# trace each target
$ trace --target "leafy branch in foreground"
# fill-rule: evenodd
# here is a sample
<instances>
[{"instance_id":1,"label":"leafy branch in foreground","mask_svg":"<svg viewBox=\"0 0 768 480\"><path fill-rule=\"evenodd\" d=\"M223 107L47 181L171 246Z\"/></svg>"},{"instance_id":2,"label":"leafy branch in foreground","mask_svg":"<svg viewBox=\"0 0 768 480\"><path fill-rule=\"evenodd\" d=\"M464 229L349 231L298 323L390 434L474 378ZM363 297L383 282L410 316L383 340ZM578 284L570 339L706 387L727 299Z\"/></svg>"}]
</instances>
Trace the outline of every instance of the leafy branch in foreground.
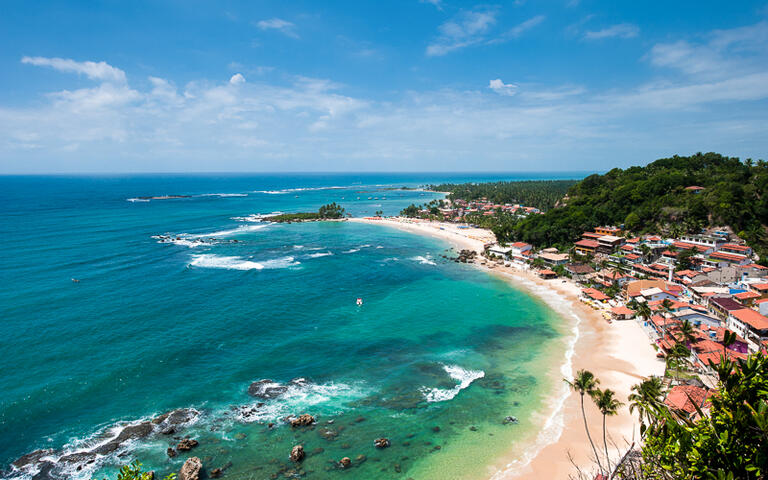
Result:
<instances>
[{"instance_id":1,"label":"leafy branch in foreground","mask_svg":"<svg viewBox=\"0 0 768 480\"><path fill-rule=\"evenodd\" d=\"M141 467L141 462L136 461L131 464L123 466L118 473L116 480L150 480L154 478L154 474L151 472L142 472ZM163 478L163 480L176 480L176 473L172 473Z\"/></svg>"}]
</instances>

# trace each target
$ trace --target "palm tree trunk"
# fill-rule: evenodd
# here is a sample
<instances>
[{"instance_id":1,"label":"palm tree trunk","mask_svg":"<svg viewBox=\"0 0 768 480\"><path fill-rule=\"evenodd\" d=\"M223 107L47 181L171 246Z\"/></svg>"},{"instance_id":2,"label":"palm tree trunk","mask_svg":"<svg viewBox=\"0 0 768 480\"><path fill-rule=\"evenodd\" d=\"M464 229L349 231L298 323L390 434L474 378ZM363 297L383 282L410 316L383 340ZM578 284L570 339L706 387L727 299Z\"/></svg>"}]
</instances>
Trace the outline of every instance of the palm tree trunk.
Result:
<instances>
[{"instance_id":1,"label":"palm tree trunk","mask_svg":"<svg viewBox=\"0 0 768 480\"><path fill-rule=\"evenodd\" d=\"M603 423L603 436L604 446L606 457L606 469L610 471L610 461L607 447L606 434L606 415L604 414L602 419Z\"/></svg>"},{"instance_id":2,"label":"palm tree trunk","mask_svg":"<svg viewBox=\"0 0 768 480\"><path fill-rule=\"evenodd\" d=\"M602 473L603 471L599 457L595 446L591 438L589 431L585 413L584 406L584 395L582 392L581 397L581 407L584 424L586 433L596 459L599 469Z\"/></svg>"}]
</instances>

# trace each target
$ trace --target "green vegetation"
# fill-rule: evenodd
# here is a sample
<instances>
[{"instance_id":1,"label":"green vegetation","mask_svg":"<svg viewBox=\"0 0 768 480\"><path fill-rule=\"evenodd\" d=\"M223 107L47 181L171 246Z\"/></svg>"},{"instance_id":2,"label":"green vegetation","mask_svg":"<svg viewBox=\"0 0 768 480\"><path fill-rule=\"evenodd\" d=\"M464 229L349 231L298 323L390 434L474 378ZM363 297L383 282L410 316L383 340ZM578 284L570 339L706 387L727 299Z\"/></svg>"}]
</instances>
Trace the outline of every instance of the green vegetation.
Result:
<instances>
[{"instance_id":1,"label":"green vegetation","mask_svg":"<svg viewBox=\"0 0 768 480\"><path fill-rule=\"evenodd\" d=\"M344 218L345 213L345 209L334 202L327 205L321 206L317 213L309 212L290 213L267 217L266 220L279 223L309 221L313 221Z\"/></svg>"},{"instance_id":2,"label":"green vegetation","mask_svg":"<svg viewBox=\"0 0 768 480\"><path fill-rule=\"evenodd\" d=\"M699 233L704 226L728 226L749 244L763 259L768 256L768 235L766 231L768 214L768 163L749 159L743 161L713 153L699 154L688 157L677 156L658 160L646 166L612 170L603 175L591 175L571 187L562 202L565 206L551 209L543 215L532 215L515 223L509 239L524 241L539 246L553 246L566 247L579 238L582 233L601 225L623 225L633 233L662 232L677 235L688 232ZM685 189L690 186L701 186L705 189L698 194Z\"/></svg>"},{"instance_id":3,"label":"green vegetation","mask_svg":"<svg viewBox=\"0 0 768 480\"><path fill-rule=\"evenodd\" d=\"M136 461L129 465L124 465L118 473L116 480L150 480L154 478L154 474L151 472L142 472L141 465L138 461ZM162 480L176 480L176 474L169 474Z\"/></svg>"},{"instance_id":4,"label":"green vegetation","mask_svg":"<svg viewBox=\"0 0 768 480\"><path fill-rule=\"evenodd\" d=\"M711 406L709 415L698 412L701 417L696 420L686 418L669 409L661 402L636 400L650 423L645 433L645 443L642 449L641 476L626 476L622 478L685 479L761 479L768 474L768 360L764 355L753 355L743 362L736 363L723 359L716 369L719 379L718 389L710 398Z\"/></svg>"},{"instance_id":5,"label":"green vegetation","mask_svg":"<svg viewBox=\"0 0 768 480\"><path fill-rule=\"evenodd\" d=\"M573 180L547 180L545 181L506 181L487 183L478 183L429 185L427 189L442 192L451 192L448 196L449 200L461 199L469 201L478 200L485 198L489 201L498 204L508 203L534 207L543 211L553 208L557 203L577 181Z\"/></svg>"}]
</instances>

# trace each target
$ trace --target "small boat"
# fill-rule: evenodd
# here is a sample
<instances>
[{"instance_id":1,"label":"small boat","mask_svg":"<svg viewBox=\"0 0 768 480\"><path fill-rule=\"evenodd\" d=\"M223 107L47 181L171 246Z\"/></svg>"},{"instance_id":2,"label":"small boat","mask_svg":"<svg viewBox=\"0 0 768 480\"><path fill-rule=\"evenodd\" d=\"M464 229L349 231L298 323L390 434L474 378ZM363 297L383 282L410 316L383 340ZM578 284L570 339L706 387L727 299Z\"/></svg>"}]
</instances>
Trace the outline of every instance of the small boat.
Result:
<instances>
[{"instance_id":1,"label":"small boat","mask_svg":"<svg viewBox=\"0 0 768 480\"><path fill-rule=\"evenodd\" d=\"M80 283L80 280L75 278L73 278L70 280L74 283Z\"/></svg>"},{"instance_id":2,"label":"small boat","mask_svg":"<svg viewBox=\"0 0 768 480\"><path fill-rule=\"evenodd\" d=\"M360 306L364 303L363 302L362 298L357 298L356 300L356 304L359 306Z\"/></svg>"}]
</instances>

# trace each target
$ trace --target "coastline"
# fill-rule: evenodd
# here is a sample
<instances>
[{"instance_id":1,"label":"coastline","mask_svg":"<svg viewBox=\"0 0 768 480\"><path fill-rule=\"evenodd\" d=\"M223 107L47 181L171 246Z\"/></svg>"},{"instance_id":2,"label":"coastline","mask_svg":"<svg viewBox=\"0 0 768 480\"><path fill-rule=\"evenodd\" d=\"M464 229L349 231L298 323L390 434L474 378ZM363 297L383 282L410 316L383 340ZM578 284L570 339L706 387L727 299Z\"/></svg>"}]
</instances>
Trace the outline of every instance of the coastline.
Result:
<instances>
[{"instance_id":1,"label":"coastline","mask_svg":"<svg viewBox=\"0 0 768 480\"><path fill-rule=\"evenodd\" d=\"M565 344L565 351L558 368L550 373L554 386L559 378L572 376L577 369L591 370L601 382L600 387L615 390L618 399L624 403L618 414L607 421L609 453L614 461L639 437L633 416L629 413L627 397L632 386L648 376L664 374L664 363L658 359L649 339L635 320L608 323L600 314L579 300L580 287L568 279L542 280L534 273L517 266L489 268L473 264L544 303L566 321L562 328ZM593 453L585 435L579 396L569 391L563 382L563 387L552 392L545 411L536 413L541 420L541 427L534 443L520 452L511 453L493 462L486 471L492 480L502 480L514 478L566 478L577 473L574 464L584 469L591 469ZM412 233L446 240L458 249L469 249L482 252L484 244L494 240L491 231L477 228L460 228L455 224L406 219L352 218L353 222L381 225ZM602 452L602 417L589 399L585 399L585 409L592 436L598 450Z\"/></svg>"}]
</instances>

